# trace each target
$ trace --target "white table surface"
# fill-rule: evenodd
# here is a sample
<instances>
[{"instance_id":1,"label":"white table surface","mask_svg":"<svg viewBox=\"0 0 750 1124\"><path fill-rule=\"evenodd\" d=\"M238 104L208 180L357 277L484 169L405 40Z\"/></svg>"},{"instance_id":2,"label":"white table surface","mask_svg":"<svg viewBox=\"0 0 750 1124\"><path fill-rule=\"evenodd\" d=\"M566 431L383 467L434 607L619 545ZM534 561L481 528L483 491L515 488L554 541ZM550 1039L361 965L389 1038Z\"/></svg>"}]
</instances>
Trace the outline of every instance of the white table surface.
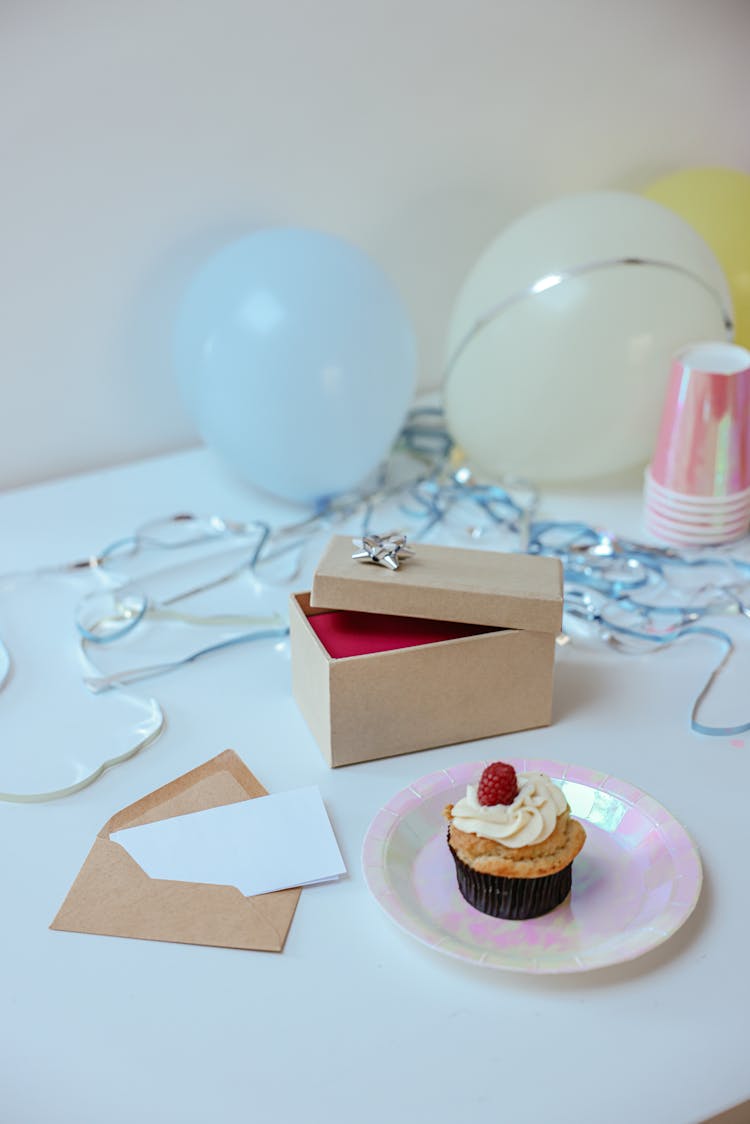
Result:
<instances>
[{"instance_id":1,"label":"white table surface","mask_svg":"<svg viewBox=\"0 0 750 1124\"><path fill-rule=\"evenodd\" d=\"M0 804L2 1017L0 1028L0 1120L5 1124L238 1121L456 1121L697 1122L750 1097L750 959L747 862L750 738L701 737L689 730L689 707L718 656L709 641L692 640L657 656L627 657L575 642L559 653L552 727L330 771L290 698L289 662L262 645L242 647L207 658L149 685L167 713L168 729L155 744L76 795L39 805ZM411 780L454 762L518 755L574 762L629 780L659 800L688 828L703 857L705 883L696 911L674 938L634 962L588 973L538 977L481 969L433 952L399 930L370 897L359 865L362 839L376 811ZM48 928L102 825L114 812L227 748L232 746L270 791L319 784L350 872L345 880L304 890L282 955L54 932ZM0 572L88 555L144 520L182 510L288 522L300 513L233 481L207 452L200 449L0 496ZM545 498L546 512L605 524L625 534L640 534L640 497L636 489ZM750 707L741 652L720 700L738 723ZM75 735L61 714L48 713L41 727L63 752L75 754Z\"/></svg>"}]
</instances>

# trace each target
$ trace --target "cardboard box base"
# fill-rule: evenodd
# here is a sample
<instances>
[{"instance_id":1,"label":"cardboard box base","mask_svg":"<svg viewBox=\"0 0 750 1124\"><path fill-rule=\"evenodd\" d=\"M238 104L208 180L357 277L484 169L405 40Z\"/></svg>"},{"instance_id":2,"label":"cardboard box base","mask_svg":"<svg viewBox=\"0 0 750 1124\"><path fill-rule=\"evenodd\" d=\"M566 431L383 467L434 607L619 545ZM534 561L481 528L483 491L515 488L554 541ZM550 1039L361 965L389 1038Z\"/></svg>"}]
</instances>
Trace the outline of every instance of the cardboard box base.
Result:
<instances>
[{"instance_id":1,"label":"cardboard box base","mask_svg":"<svg viewBox=\"0 0 750 1124\"><path fill-rule=\"evenodd\" d=\"M308 617L326 609L310 607L309 593L292 594L290 609L293 693L302 713L329 765L336 767L547 725L551 722L552 689L555 637L551 633L505 629L423 646L332 660L308 623Z\"/></svg>"}]
</instances>

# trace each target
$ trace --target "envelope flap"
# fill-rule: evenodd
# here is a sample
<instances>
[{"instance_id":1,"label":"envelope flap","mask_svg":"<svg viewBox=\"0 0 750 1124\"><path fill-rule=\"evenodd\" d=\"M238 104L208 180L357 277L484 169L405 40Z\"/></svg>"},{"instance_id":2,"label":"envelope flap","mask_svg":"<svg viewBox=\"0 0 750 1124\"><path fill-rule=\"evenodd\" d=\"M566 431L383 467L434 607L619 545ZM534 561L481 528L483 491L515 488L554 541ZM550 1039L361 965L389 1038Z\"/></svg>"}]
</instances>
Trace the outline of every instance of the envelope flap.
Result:
<instances>
[{"instance_id":1,"label":"envelope flap","mask_svg":"<svg viewBox=\"0 0 750 1124\"><path fill-rule=\"evenodd\" d=\"M108 838L111 832L182 815L208 808L266 795L267 791L232 750L227 750L151 793L115 814L98 833L99 837Z\"/></svg>"}]
</instances>

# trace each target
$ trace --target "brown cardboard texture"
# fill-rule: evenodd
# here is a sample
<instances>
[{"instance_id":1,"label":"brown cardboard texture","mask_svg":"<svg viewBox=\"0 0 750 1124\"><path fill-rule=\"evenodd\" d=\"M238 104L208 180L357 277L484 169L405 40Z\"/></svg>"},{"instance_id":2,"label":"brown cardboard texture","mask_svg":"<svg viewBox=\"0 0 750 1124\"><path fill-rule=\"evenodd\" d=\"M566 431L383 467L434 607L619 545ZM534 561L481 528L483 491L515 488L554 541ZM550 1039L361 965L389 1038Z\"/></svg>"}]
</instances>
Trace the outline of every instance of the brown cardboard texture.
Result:
<instances>
[{"instance_id":1,"label":"brown cardboard texture","mask_svg":"<svg viewBox=\"0 0 750 1124\"><path fill-rule=\"evenodd\" d=\"M235 887L151 879L121 846L108 838L111 832L208 808L266 795L266 790L233 751L228 750L115 814L101 829L86 860L50 928L58 930L234 948L282 951L301 891L295 888L245 898Z\"/></svg>"},{"instance_id":2,"label":"brown cardboard texture","mask_svg":"<svg viewBox=\"0 0 750 1124\"><path fill-rule=\"evenodd\" d=\"M290 603L293 694L327 762L334 767L546 725L551 721L555 639L562 621L562 571L559 560L421 545L395 572L379 565L351 560L352 541L340 535L331 541L315 574L312 593L293 594ZM311 615L332 609L355 610L496 626L496 631L402 649L336 659L330 656L307 621Z\"/></svg>"},{"instance_id":3,"label":"brown cardboard texture","mask_svg":"<svg viewBox=\"0 0 750 1124\"><path fill-rule=\"evenodd\" d=\"M562 569L559 560L545 557L418 544L414 557L405 560L395 572L384 566L352 559L352 540L344 536L333 536L315 571L310 602L313 607L350 610L558 633L562 619Z\"/></svg>"}]
</instances>

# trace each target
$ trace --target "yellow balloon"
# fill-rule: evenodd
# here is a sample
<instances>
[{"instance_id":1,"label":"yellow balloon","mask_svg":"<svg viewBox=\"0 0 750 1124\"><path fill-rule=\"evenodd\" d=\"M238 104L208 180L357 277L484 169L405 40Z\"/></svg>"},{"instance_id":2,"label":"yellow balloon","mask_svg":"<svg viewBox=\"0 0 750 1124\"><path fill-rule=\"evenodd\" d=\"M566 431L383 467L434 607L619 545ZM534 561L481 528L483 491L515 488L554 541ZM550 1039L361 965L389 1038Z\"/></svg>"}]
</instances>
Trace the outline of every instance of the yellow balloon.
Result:
<instances>
[{"instance_id":1,"label":"yellow balloon","mask_svg":"<svg viewBox=\"0 0 750 1124\"><path fill-rule=\"evenodd\" d=\"M734 309L735 341L746 347L750 346L750 175L731 169L706 167L678 171L655 181L643 192L647 197L665 206L684 219L700 234L719 260L729 284Z\"/></svg>"}]
</instances>

